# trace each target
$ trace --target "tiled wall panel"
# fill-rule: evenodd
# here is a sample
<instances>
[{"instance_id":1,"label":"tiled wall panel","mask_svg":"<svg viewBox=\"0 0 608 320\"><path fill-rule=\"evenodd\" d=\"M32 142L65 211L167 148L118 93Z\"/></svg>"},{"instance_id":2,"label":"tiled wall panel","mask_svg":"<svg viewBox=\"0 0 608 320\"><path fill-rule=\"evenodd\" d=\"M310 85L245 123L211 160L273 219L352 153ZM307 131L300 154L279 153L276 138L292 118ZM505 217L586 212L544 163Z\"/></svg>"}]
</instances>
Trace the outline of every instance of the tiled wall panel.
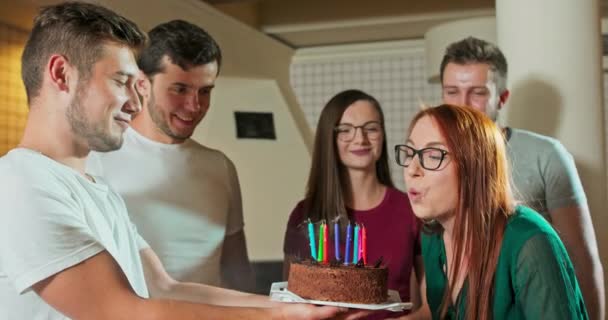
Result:
<instances>
[{"instance_id":1,"label":"tiled wall panel","mask_svg":"<svg viewBox=\"0 0 608 320\"><path fill-rule=\"evenodd\" d=\"M0 23L0 156L5 154L9 150L17 145L22 135L26 120L27 112L27 104L25 92L21 79L20 72L20 61L22 50L27 38L27 32Z\"/></svg>"},{"instance_id":2,"label":"tiled wall panel","mask_svg":"<svg viewBox=\"0 0 608 320\"><path fill-rule=\"evenodd\" d=\"M413 115L418 111L421 103L432 105L439 103L441 98L439 84L428 84L425 78L425 58L421 49L400 55L391 54L383 56L341 59L337 57L331 57L326 61L319 60L299 62L295 60L291 70L291 81L296 95L310 125L314 131L322 108L331 97L340 91L353 88L362 90L378 99L384 111L388 138L389 157L393 180L398 188L403 188L403 177L402 168L395 164L394 158L393 145L404 142L405 132Z\"/></svg>"}]
</instances>

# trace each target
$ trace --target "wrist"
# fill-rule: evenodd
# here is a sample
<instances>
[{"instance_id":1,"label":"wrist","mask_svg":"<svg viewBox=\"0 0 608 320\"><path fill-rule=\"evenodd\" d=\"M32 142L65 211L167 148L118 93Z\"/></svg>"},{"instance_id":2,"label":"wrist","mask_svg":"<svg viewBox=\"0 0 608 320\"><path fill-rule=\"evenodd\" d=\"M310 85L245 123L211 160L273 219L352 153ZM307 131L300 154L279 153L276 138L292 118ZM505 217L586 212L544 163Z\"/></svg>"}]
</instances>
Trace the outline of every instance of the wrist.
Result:
<instances>
[{"instance_id":1,"label":"wrist","mask_svg":"<svg viewBox=\"0 0 608 320\"><path fill-rule=\"evenodd\" d=\"M275 307L267 309L266 310L268 313L269 319L276 320L285 320L285 319L282 306L277 306L279 307Z\"/></svg>"}]
</instances>

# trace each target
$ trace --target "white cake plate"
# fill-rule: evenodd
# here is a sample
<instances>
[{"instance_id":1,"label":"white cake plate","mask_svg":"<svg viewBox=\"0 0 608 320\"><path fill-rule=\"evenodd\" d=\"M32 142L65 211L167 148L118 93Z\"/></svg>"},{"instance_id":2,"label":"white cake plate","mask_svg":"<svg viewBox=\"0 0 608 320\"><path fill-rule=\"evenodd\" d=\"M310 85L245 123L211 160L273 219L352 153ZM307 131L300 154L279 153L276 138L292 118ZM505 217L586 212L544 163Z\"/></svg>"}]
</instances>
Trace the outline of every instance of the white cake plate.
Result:
<instances>
[{"instance_id":1,"label":"white cake plate","mask_svg":"<svg viewBox=\"0 0 608 320\"><path fill-rule=\"evenodd\" d=\"M358 304L342 302L323 301L313 300L309 300L302 298L295 294L287 290L287 282L276 282L271 285L270 296L271 300L275 301L291 303L303 303L319 305L335 306L348 308L372 310L385 310L397 312L411 309L413 305L411 302L402 302L397 291L393 290L388 290L388 299L385 303L377 304Z\"/></svg>"}]
</instances>

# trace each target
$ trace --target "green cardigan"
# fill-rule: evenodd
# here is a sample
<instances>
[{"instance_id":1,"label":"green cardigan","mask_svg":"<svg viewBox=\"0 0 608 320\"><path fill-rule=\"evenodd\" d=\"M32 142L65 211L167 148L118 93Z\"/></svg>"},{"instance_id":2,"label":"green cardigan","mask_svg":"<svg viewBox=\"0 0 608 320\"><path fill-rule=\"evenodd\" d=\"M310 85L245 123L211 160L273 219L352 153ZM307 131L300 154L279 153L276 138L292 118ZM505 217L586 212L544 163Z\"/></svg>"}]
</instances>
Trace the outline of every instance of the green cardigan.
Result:
<instances>
[{"instance_id":1,"label":"green cardigan","mask_svg":"<svg viewBox=\"0 0 608 320\"><path fill-rule=\"evenodd\" d=\"M505 232L494 281L493 319L589 319L586 310L572 264L562 243L554 229L535 210L522 206L517 206L514 213L509 219ZM426 272L427 300L434 319L439 319L440 307L444 291L447 285L445 249L441 234L422 234L422 253ZM458 296L458 307L450 306L446 319L464 319L467 281Z\"/></svg>"}]
</instances>

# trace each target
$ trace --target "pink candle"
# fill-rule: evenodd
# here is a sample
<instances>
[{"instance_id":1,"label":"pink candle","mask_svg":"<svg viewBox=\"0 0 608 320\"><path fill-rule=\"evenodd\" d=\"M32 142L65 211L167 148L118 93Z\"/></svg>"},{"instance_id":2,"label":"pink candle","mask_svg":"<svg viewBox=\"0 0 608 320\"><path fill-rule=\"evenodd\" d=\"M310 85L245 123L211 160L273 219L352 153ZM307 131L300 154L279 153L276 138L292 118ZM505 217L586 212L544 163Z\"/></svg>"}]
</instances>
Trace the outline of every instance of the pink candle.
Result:
<instances>
[{"instance_id":1,"label":"pink candle","mask_svg":"<svg viewBox=\"0 0 608 320\"><path fill-rule=\"evenodd\" d=\"M367 244L366 229L364 225L362 228L362 254L363 260L365 265L367 265Z\"/></svg>"},{"instance_id":2,"label":"pink candle","mask_svg":"<svg viewBox=\"0 0 608 320\"><path fill-rule=\"evenodd\" d=\"M327 225L325 222L323 225L323 262L326 263L328 262L327 252L328 234L328 230Z\"/></svg>"}]
</instances>

